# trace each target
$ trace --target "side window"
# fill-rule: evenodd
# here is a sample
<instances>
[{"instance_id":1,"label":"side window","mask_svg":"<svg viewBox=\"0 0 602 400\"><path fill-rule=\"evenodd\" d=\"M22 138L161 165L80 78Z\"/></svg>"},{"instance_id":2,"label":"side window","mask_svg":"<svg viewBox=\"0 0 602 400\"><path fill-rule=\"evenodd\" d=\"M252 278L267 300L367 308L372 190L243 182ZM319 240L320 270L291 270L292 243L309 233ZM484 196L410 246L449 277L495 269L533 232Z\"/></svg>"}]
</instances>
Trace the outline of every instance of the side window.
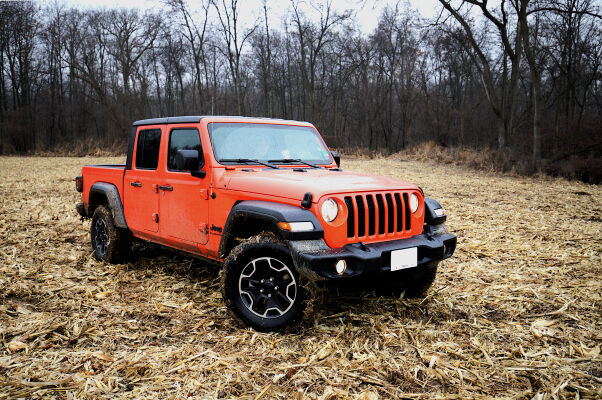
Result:
<instances>
[{"instance_id":1,"label":"side window","mask_svg":"<svg viewBox=\"0 0 602 400\"><path fill-rule=\"evenodd\" d=\"M203 164L203 154L198 130L194 128L180 128L178 129L173 129L170 133L168 156L168 170L177 171L176 158L178 150L197 150L199 154L199 166Z\"/></svg>"},{"instance_id":2,"label":"side window","mask_svg":"<svg viewBox=\"0 0 602 400\"><path fill-rule=\"evenodd\" d=\"M136 156L136 168L154 170L157 168L161 136L161 129L152 129L150 130L143 130L138 133Z\"/></svg>"}]
</instances>

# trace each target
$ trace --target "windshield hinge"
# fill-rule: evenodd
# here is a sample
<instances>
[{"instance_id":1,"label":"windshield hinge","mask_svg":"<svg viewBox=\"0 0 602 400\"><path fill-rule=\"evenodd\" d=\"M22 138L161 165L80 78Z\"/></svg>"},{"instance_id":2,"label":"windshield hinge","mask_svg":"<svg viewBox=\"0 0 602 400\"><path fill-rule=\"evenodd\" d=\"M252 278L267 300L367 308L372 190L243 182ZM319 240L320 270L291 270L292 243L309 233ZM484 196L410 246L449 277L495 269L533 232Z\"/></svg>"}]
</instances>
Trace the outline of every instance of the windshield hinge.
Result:
<instances>
[{"instance_id":1,"label":"windshield hinge","mask_svg":"<svg viewBox=\"0 0 602 400\"><path fill-rule=\"evenodd\" d=\"M312 200L313 196L311 192L306 192L301 203L301 206L308 209L311 208Z\"/></svg>"}]
</instances>

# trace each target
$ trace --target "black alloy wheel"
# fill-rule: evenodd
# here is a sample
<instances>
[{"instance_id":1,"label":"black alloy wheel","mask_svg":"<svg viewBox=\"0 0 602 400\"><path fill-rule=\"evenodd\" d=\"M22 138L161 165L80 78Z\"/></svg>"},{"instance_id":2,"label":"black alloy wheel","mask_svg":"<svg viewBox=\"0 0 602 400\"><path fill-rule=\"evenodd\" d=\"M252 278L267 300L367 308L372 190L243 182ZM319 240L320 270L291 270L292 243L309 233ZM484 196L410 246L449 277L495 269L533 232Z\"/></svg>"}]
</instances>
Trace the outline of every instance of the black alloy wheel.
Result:
<instances>
[{"instance_id":1,"label":"black alloy wheel","mask_svg":"<svg viewBox=\"0 0 602 400\"><path fill-rule=\"evenodd\" d=\"M277 259L270 257L262 257L253 260L244 267L240 275L239 282L239 293L242 301L249 310L256 315L262 318L275 318L283 315L290 310L294 303L297 295L297 283L290 268L285 264Z\"/></svg>"},{"instance_id":2,"label":"black alloy wheel","mask_svg":"<svg viewBox=\"0 0 602 400\"><path fill-rule=\"evenodd\" d=\"M95 223L94 235L93 240L95 250L99 258L103 259L106 255L107 251L110 241L107 224L104 219L97 219Z\"/></svg>"},{"instance_id":3,"label":"black alloy wheel","mask_svg":"<svg viewBox=\"0 0 602 400\"><path fill-rule=\"evenodd\" d=\"M114 222L112 213L106 205L99 205L94 211L91 223L90 230L91 244L94 251L94 255L97 260L113 263L117 263L124 260L129 252L131 244L131 235L128 230L116 227Z\"/></svg>"},{"instance_id":4,"label":"black alloy wheel","mask_svg":"<svg viewBox=\"0 0 602 400\"><path fill-rule=\"evenodd\" d=\"M232 313L248 326L262 332L279 331L294 324L302 315L305 305L306 289L300 285L299 276L295 267L288 248L280 239L270 234L261 234L245 240L236 246L226 258L222 278L222 293L225 303Z\"/></svg>"}]
</instances>

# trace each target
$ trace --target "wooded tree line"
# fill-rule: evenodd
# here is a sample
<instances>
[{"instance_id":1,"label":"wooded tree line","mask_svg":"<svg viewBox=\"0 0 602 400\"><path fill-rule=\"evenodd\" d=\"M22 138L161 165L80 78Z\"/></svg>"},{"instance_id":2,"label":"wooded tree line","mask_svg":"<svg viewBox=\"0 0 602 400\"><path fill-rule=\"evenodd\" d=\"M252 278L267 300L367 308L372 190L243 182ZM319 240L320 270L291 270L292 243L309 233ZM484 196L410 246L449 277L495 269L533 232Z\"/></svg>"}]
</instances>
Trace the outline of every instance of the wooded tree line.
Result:
<instances>
[{"instance_id":1,"label":"wooded tree line","mask_svg":"<svg viewBox=\"0 0 602 400\"><path fill-rule=\"evenodd\" d=\"M240 21L246 4L237 0L198 0L193 8L183 0L166 0L165 9L149 11L123 8L88 10L29 2L0 2L0 154L51 151L58 148L105 146L112 150L124 150L132 121L143 118L177 115L241 115L306 120L315 124L331 146L393 152L429 139L444 146L509 149L537 163L575 155L600 158L602 143L602 36L599 12L596 0L503 0L494 6L483 0L439 0L443 9L436 20L425 20L407 5L385 8L374 31L368 34L357 28L358 15L349 12L335 12L330 2L291 0L286 21L274 20L270 12L270 0L266 0L260 18L251 26Z\"/></svg>"}]
</instances>

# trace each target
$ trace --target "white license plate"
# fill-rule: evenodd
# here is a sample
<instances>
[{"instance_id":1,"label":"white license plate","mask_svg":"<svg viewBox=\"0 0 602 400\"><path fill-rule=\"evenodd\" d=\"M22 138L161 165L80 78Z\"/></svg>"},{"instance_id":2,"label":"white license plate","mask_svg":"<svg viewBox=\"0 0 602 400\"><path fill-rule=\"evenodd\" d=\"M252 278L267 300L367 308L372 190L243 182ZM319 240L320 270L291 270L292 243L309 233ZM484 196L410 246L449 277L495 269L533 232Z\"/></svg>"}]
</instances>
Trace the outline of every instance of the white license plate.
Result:
<instances>
[{"instance_id":1,"label":"white license plate","mask_svg":"<svg viewBox=\"0 0 602 400\"><path fill-rule=\"evenodd\" d=\"M391 271L395 271L415 267L417 266L417 249L416 247L410 248L398 250L391 251Z\"/></svg>"}]
</instances>

